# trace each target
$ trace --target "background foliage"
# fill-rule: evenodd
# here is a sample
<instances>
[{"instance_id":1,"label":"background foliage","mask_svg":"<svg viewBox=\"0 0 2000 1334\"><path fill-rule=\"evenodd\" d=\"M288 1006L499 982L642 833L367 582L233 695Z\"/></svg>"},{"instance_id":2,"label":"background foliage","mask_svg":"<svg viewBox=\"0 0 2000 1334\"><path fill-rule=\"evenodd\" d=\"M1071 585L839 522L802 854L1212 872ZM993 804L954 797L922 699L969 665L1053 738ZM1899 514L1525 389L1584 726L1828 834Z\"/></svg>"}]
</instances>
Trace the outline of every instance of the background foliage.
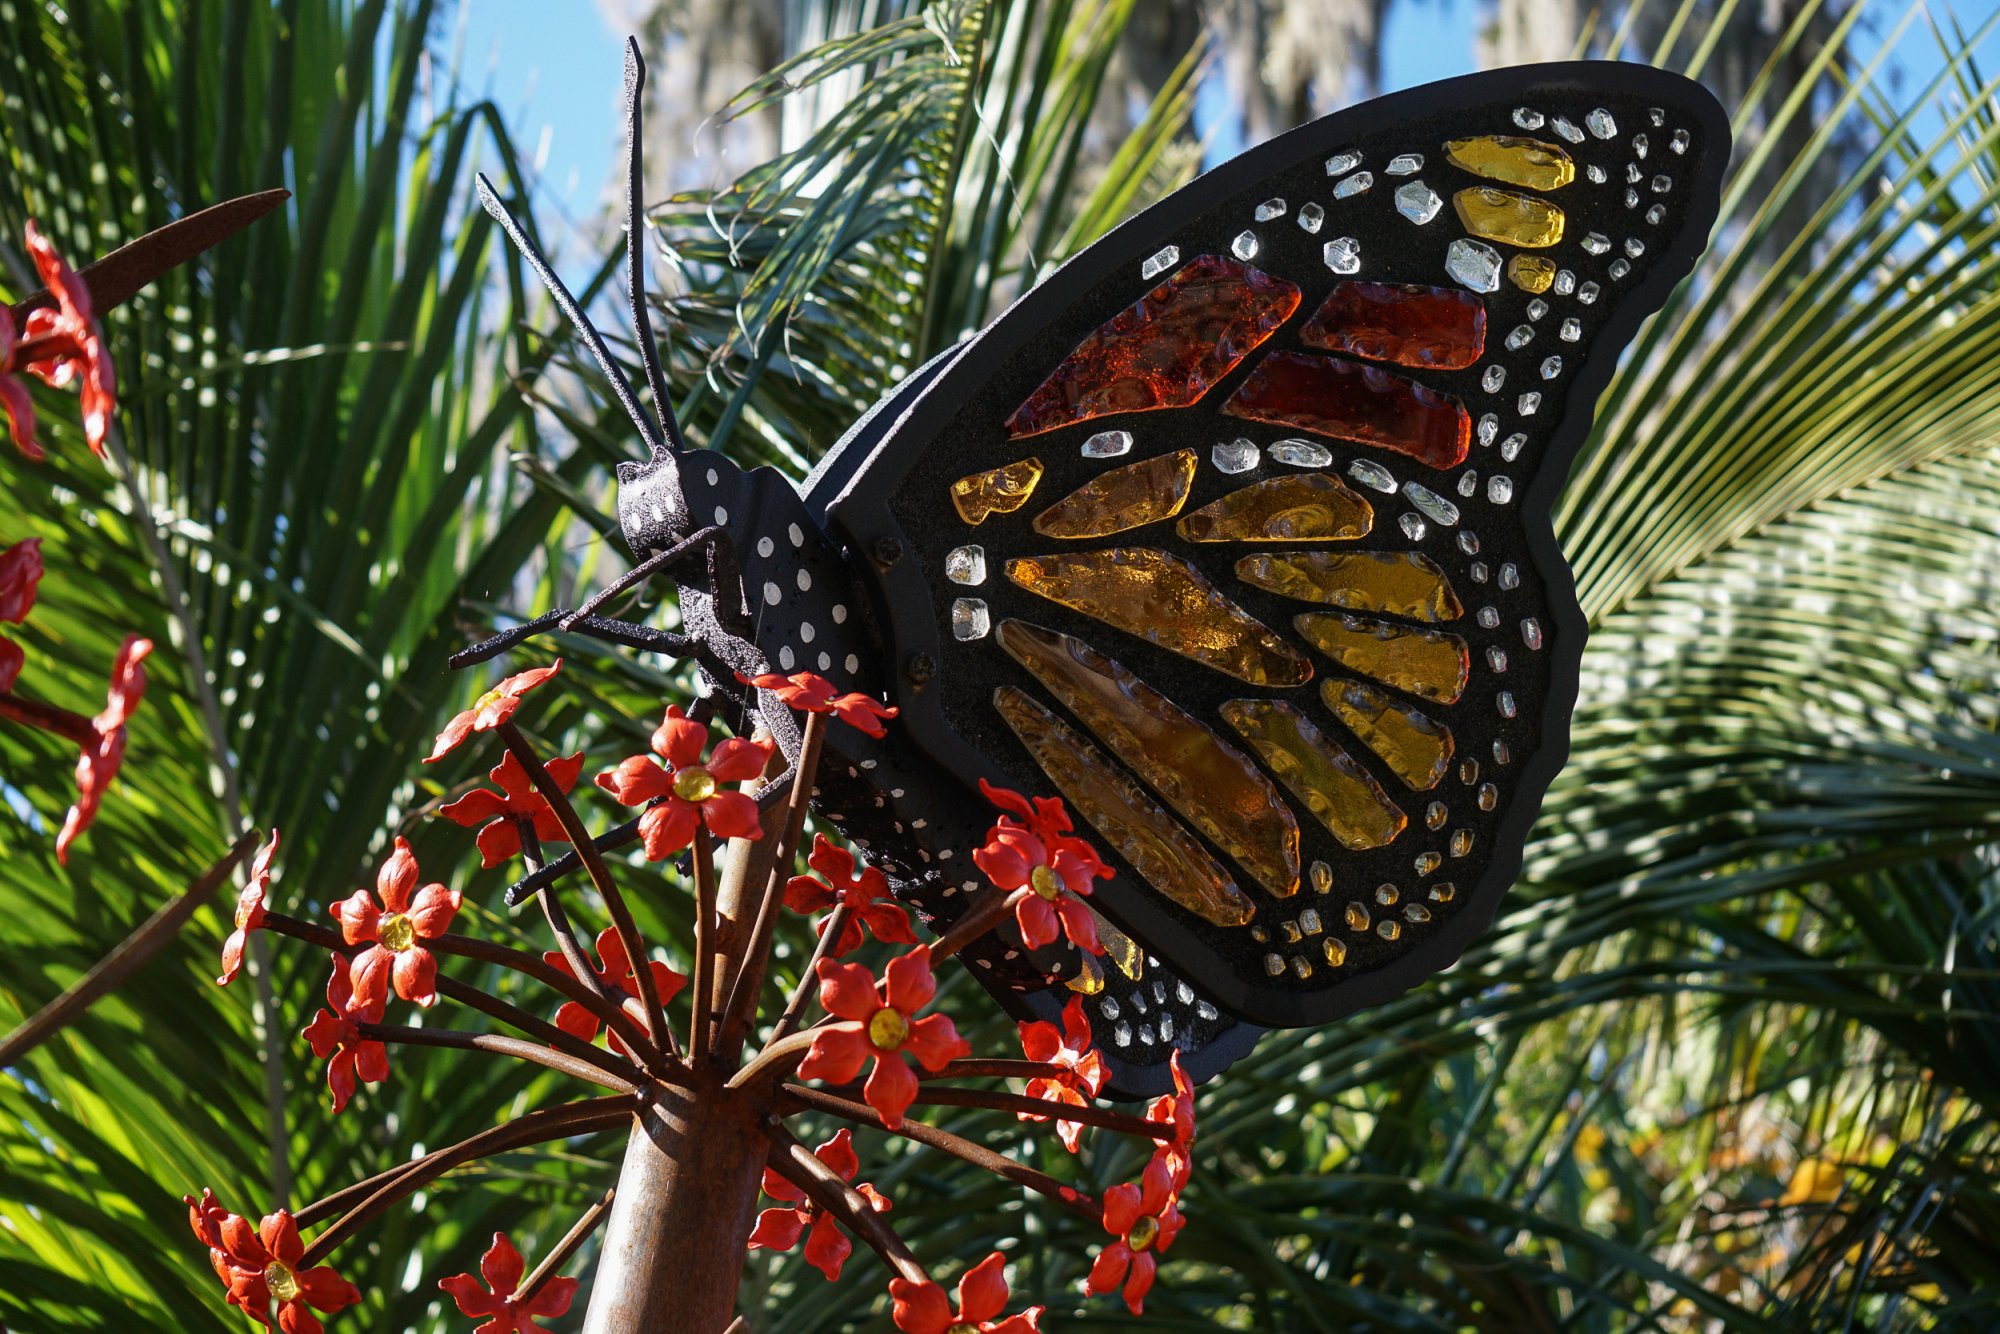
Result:
<instances>
[{"instance_id":1,"label":"background foliage","mask_svg":"<svg viewBox=\"0 0 2000 1334\"><path fill-rule=\"evenodd\" d=\"M1712 257L1646 334L1611 389L1561 518L1594 629L1573 760L1538 831L1528 876L1490 937L1447 977L1339 1027L1274 1037L1205 1094L1191 1218L1147 1313L1156 1328L1990 1328L1995 1322L2000 1043L2000 601L2000 318L1995 85L1980 60L1988 36L1914 5L1691 3L1543 9L1534 37L1689 70L1731 99L1743 145ZM603 538L604 467L634 447L591 407L590 381L469 199L473 169L529 192L501 116L458 95L429 0L0 0L0 284L26 288L15 239L33 214L75 255L99 252L202 201L282 182L291 207L111 318L129 462L108 476L50 410L51 463L13 471L2 538L41 533L50 566L23 683L91 711L120 633L139 629L162 646L121 789L64 872L46 850L68 792L68 760L34 736L0 733L0 1029L36 1008L251 823L284 828L280 898L320 906L358 885L394 831L467 891L482 930L514 931L460 830L424 818L478 769L416 773L435 723L479 683L451 679L442 658L494 614L563 602L624 568ZM740 180L664 199L653 218L674 376L695 439L802 471L872 399L1119 218L1192 173L1197 90L1279 85L1243 77L1238 26L1211 49L1177 7L1116 0L763 0L733 7L766 66L725 122L760 148ZM16 1329L229 1329L176 1197L207 1183L233 1202L303 1200L560 1092L481 1056L418 1052L332 1121L297 1033L325 970L287 942L226 993L211 985L220 906L122 993L0 1081L0 1319ZM604 1186L611 1145L585 1141L451 1178L339 1258L371 1298L353 1329L443 1329L434 1287L504 1226L532 1253ZM1075 1293L1095 1237L954 1162L870 1143L863 1164L939 1269L1009 1246L1016 1285L1081 1330L1133 1322ZM572 694L533 719L537 732L604 753L642 731L680 682L567 644ZM745 1298L760 1330L881 1327L882 1273L865 1255L832 1288L793 1259L756 1257ZM1053 1143L982 1112L939 1118L995 1147L1046 1155ZM676 0L653 19L665 84L703 6ZM1244 114L1278 123L1331 94L1320 69ZM947 984L982 1051L1012 1041L973 985ZM1255 42L1275 45L1316 1L1259 0ZM1082 1163L1100 1186L1135 1170L1139 1150L1105 1140ZM684 962L677 886L639 905ZM1523 6L1495 4L1493 52L1516 56ZM1368 31L1350 26L1340 65L1368 84ZM1317 7L1358 21L1387 3Z\"/></svg>"}]
</instances>

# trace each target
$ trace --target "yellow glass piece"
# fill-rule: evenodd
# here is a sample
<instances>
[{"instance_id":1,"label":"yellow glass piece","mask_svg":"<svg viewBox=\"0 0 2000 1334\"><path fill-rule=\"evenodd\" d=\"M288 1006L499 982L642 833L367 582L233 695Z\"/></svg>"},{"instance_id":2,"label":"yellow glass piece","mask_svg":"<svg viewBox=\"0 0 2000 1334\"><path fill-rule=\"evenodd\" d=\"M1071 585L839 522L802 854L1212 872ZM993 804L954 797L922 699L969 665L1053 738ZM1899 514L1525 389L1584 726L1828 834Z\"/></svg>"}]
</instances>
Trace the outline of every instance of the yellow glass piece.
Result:
<instances>
[{"instance_id":1,"label":"yellow glass piece","mask_svg":"<svg viewBox=\"0 0 2000 1334\"><path fill-rule=\"evenodd\" d=\"M1168 805L1252 874L1276 896L1296 894L1300 878L1297 824L1275 787L1248 758L1121 665L1078 639L1015 620L1006 620L996 630L997 641L1127 766L1166 800Z\"/></svg>"},{"instance_id":2,"label":"yellow glass piece","mask_svg":"<svg viewBox=\"0 0 2000 1334\"><path fill-rule=\"evenodd\" d=\"M1323 943L1323 953L1328 964L1337 967L1341 966L1346 960L1347 946L1337 938L1328 936Z\"/></svg>"},{"instance_id":3,"label":"yellow glass piece","mask_svg":"<svg viewBox=\"0 0 2000 1334\"><path fill-rule=\"evenodd\" d=\"M1444 632L1418 629L1358 617L1305 613L1294 618L1297 629L1314 646L1345 668L1426 700L1447 704L1455 702L1463 692L1469 672L1469 653L1465 640Z\"/></svg>"},{"instance_id":4,"label":"yellow glass piece","mask_svg":"<svg viewBox=\"0 0 2000 1334\"><path fill-rule=\"evenodd\" d=\"M715 780L708 770L699 765L676 771L672 783L674 794L683 800L690 802L702 802L712 796L716 789Z\"/></svg>"},{"instance_id":5,"label":"yellow glass piece","mask_svg":"<svg viewBox=\"0 0 2000 1334\"><path fill-rule=\"evenodd\" d=\"M1333 886L1333 875L1330 865L1321 859L1311 863L1310 878L1313 889L1316 894L1324 895L1330 893Z\"/></svg>"},{"instance_id":6,"label":"yellow glass piece","mask_svg":"<svg viewBox=\"0 0 2000 1334\"><path fill-rule=\"evenodd\" d=\"M410 918L403 914L391 913L383 916L378 923L378 939L382 946L393 953L401 953L413 947L416 942L416 929Z\"/></svg>"},{"instance_id":7,"label":"yellow glass piece","mask_svg":"<svg viewBox=\"0 0 2000 1334\"><path fill-rule=\"evenodd\" d=\"M1084 539L1104 537L1178 515L1186 501L1197 467L1197 453L1190 448L1110 470L1045 509L1033 522L1034 530L1043 536L1064 539Z\"/></svg>"},{"instance_id":8,"label":"yellow glass piece","mask_svg":"<svg viewBox=\"0 0 2000 1334\"><path fill-rule=\"evenodd\" d=\"M1322 697L1329 708L1413 791L1428 791L1441 781L1448 769L1453 751L1453 737L1448 729L1375 689L1362 683L1329 680L1322 683Z\"/></svg>"},{"instance_id":9,"label":"yellow glass piece","mask_svg":"<svg viewBox=\"0 0 2000 1334\"><path fill-rule=\"evenodd\" d=\"M1368 501L1336 478L1320 473L1305 473L1260 482L1239 489L1180 519L1177 530L1184 539L1199 542L1300 541L1345 541L1366 536L1372 528L1373 510Z\"/></svg>"},{"instance_id":10,"label":"yellow glass piece","mask_svg":"<svg viewBox=\"0 0 2000 1334\"><path fill-rule=\"evenodd\" d=\"M1142 1216L1133 1224L1126 1237L1126 1242L1131 1251L1142 1252L1150 1249L1159 1236L1159 1225L1157 1219L1151 1216Z\"/></svg>"},{"instance_id":11,"label":"yellow glass piece","mask_svg":"<svg viewBox=\"0 0 2000 1334\"><path fill-rule=\"evenodd\" d=\"M264 1270L264 1277L272 1298L280 1302L296 1301L301 1295L301 1287L294 1268L274 1259Z\"/></svg>"},{"instance_id":12,"label":"yellow glass piece","mask_svg":"<svg viewBox=\"0 0 2000 1334\"><path fill-rule=\"evenodd\" d=\"M899 1049L909 1036L910 1026L906 1018L895 1008L885 1007L872 1014L866 1029L870 1041L878 1050L891 1051Z\"/></svg>"},{"instance_id":13,"label":"yellow glass piece","mask_svg":"<svg viewBox=\"0 0 2000 1334\"><path fill-rule=\"evenodd\" d=\"M1053 870L1045 865L1034 867L1029 876L1029 886L1034 893L1045 901L1054 901L1063 890L1063 883Z\"/></svg>"},{"instance_id":14,"label":"yellow glass piece","mask_svg":"<svg viewBox=\"0 0 2000 1334\"><path fill-rule=\"evenodd\" d=\"M1220 708L1225 719L1252 744L1264 762L1348 850L1365 850L1384 846L1396 839L1407 825L1407 817L1381 787L1349 754L1322 734L1297 707L1280 701L1243 699L1226 702ZM1315 863L1316 889L1318 871L1325 863Z\"/></svg>"},{"instance_id":15,"label":"yellow glass piece","mask_svg":"<svg viewBox=\"0 0 2000 1334\"><path fill-rule=\"evenodd\" d=\"M1557 244L1563 236L1565 218L1561 209L1545 200L1486 187L1470 187L1454 193L1454 205L1462 224L1469 233L1482 239L1525 248L1541 248Z\"/></svg>"},{"instance_id":16,"label":"yellow glass piece","mask_svg":"<svg viewBox=\"0 0 2000 1334\"><path fill-rule=\"evenodd\" d=\"M1065 980L1065 984L1068 989L1080 995L1095 995L1101 993L1105 985L1105 976L1103 968L1097 957L1086 952L1078 951L1079 970L1076 976Z\"/></svg>"},{"instance_id":17,"label":"yellow glass piece","mask_svg":"<svg viewBox=\"0 0 2000 1334\"><path fill-rule=\"evenodd\" d=\"M1094 909L1090 909L1100 944L1104 945L1107 958L1111 959L1121 973L1130 980L1136 982L1143 979L1145 956L1138 944Z\"/></svg>"},{"instance_id":18,"label":"yellow glass piece","mask_svg":"<svg viewBox=\"0 0 2000 1334\"><path fill-rule=\"evenodd\" d=\"M1534 190L1553 190L1568 185L1575 177L1574 163L1565 150L1556 144L1518 136L1477 136L1449 141L1445 146L1447 159L1454 165L1483 178Z\"/></svg>"},{"instance_id":19,"label":"yellow glass piece","mask_svg":"<svg viewBox=\"0 0 2000 1334\"><path fill-rule=\"evenodd\" d=\"M1458 619L1464 611L1442 569L1421 553L1313 551L1251 554L1240 559L1234 568L1238 577L1253 586L1302 601L1334 605L1350 611L1377 612L1434 623Z\"/></svg>"},{"instance_id":20,"label":"yellow glass piece","mask_svg":"<svg viewBox=\"0 0 2000 1334\"><path fill-rule=\"evenodd\" d=\"M1360 902L1351 902L1346 905L1344 917L1349 929L1363 933L1370 927L1371 919L1368 909Z\"/></svg>"},{"instance_id":21,"label":"yellow glass piece","mask_svg":"<svg viewBox=\"0 0 2000 1334\"><path fill-rule=\"evenodd\" d=\"M1027 503L1045 470L1038 458L1030 458L964 477L953 483L950 489L951 499L961 518L969 525L979 525L993 513L1013 513Z\"/></svg>"},{"instance_id":22,"label":"yellow glass piece","mask_svg":"<svg viewBox=\"0 0 2000 1334\"><path fill-rule=\"evenodd\" d=\"M1530 294L1544 294L1552 287L1558 267L1546 257L1516 253L1509 261L1506 268L1507 277L1516 287Z\"/></svg>"},{"instance_id":23,"label":"yellow glass piece","mask_svg":"<svg viewBox=\"0 0 2000 1334\"><path fill-rule=\"evenodd\" d=\"M1084 738L1018 688L1001 685L993 694L996 710L1065 798L1155 890L1185 909L1218 926L1245 925L1255 913L1255 905L1190 834Z\"/></svg>"},{"instance_id":24,"label":"yellow glass piece","mask_svg":"<svg viewBox=\"0 0 2000 1334\"><path fill-rule=\"evenodd\" d=\"M1296 686L1311 680L1314 670L1306 658L1218 591L1198 569L1179 557L1152 548L1109 548L1091 552L1018 558L1007 562L1008 579L1026 590L1250 684L1265 686Z\"/></svg>"}]
</instances>

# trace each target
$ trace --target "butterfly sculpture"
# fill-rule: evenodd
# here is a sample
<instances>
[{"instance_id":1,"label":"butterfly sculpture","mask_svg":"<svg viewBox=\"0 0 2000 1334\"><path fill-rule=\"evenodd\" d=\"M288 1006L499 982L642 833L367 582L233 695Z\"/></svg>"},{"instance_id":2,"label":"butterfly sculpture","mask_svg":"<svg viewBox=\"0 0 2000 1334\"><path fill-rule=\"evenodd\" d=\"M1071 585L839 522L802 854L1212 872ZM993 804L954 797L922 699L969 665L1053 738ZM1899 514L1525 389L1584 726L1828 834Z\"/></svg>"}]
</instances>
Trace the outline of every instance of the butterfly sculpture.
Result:
<instances>
[{"instance_id":1,"label":"butterfly sculpture","mask_svg":"<svg viewBox=\"0 0 2000 1334\"><path fill-rule=\"evenodd\" d=\"M1564 761L1585 627L1549 514L1621 350L1694 265L1714 221L1731 138L1721 107L1695 83L1649 67L1607 62L1549 64L1471 75L1384 97L1291 131L1209 172L1082 251L985 329L923 367L851 429L802 483L683 445L674 426L645 308L639 255L639 62L627 66L631 309L658 419L647 414L596 333L484 181L481 196L569 313L637 427L649 457L619 468L618 516L640 578L673 577L683 620L675 633L605 619L592 606L549 613L460 656L473 662L556 624L697 660L715 705L798 752L790 711L740 684L759 672L812 670L897 704L901 723L880 741L837 728L814 807L889 872L898 895L942 931L980 880L969 856L995 815L979 783L1062 796L1117 871L1092 897L1108 952L1101 960L1059 942L1030 952L1003 926L963 957L1006 1008L1050 1020L1079 991L1121 1094L1160 1091L1174 1048L1199 1080L1246 1053L1266 1028L1318 1025L1393 997L1453 962L1494 917L1546 788ZM561 861L512 891L518 899L568 867Z\"/></svg>"}]
</instances>

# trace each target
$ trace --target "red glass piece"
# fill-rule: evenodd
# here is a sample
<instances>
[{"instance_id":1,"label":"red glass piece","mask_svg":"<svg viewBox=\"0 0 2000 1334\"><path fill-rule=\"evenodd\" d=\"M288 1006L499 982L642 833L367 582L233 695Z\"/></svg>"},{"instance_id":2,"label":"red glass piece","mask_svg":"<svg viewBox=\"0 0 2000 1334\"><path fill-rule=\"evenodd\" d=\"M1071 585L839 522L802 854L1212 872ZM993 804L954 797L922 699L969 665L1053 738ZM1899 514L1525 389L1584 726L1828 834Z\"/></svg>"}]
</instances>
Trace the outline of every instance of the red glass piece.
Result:
<instances>
[{"instance_id":1,"label":"red glass piece","mask_svg":"<svg viewBox=\"0 0 2000 1334\"><path fill-rule=\"evenodd\" d=\"M1481 298L1469 291L1426 286L1354 281L1338 283L1302 330L1301 339L1310 346L1415 368L1462 369L1476 363L1483 351L1486 315Z\"/></svg>"},{"instance_id":2,"label":"red glass piece","mask_svg":"<svg viewBox=\"0 0 2000 1334\"><path fill-rule=\"evenodd\" d=\"M1297 285L1222 255L1199 255L1084 339L1006 421L1009 438L1030 436L1110 414L1190 406L1281 326L1297 309L1303 297Z\"/></svg>"},{"instance_id":3,"label":"red glass piece","mask_svg":"<svg viewBox=\"0 0 2000 1334\"><path fill-rule=\"evenodd\" d=\"M1347 361L1290 352L1274 352L1252 371L1222 408L1229 415L1303 430L1399 452L1439 470L1458 466L1467 456L1470 433L1470 416L1457 398L1380 369Z\"/></svg>"}]
</instances>

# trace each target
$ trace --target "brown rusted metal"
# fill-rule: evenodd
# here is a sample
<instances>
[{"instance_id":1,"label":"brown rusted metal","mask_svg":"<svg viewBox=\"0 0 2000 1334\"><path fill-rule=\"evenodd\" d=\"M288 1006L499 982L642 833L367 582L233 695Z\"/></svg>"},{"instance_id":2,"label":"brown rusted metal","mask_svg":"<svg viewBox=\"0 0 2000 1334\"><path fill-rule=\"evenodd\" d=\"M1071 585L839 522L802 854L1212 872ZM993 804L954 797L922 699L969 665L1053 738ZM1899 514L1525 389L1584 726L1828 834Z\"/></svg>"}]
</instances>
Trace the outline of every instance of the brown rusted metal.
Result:
<instances>
[{"instance_id":1,"label":"brown rusted metal","mask_svg":"<svg viewBox=\"0 0 2000 1334\"><path fill-rule=\"evenodd\" d=\"M290 197L290 191L280 188L243 196L211 206L137 238L79 271L90 292L93 312L99 316L127 300L163 274L188 261L274 210ZM15 304L12 309L17 320L31 311L53 304L53 296L44 289Z\"/></svg>"}]
</instances>

